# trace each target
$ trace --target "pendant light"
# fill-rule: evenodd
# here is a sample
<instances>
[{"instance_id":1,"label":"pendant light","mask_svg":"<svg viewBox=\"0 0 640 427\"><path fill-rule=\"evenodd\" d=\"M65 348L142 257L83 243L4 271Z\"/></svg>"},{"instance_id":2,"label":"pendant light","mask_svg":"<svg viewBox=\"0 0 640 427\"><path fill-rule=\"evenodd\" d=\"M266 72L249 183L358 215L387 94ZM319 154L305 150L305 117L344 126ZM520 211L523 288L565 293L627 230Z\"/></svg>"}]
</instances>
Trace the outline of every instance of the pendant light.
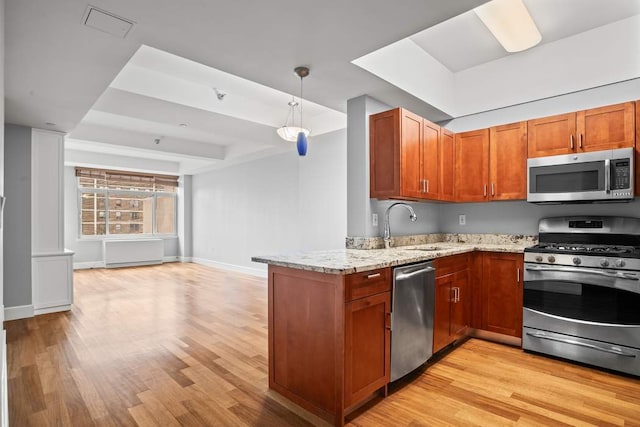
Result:
<instances>
[{"instance_id":1,"label":"pendant light","mask_svg":"<svg viewBox=\"0 0 640 427\"><path fill-rule=\"evenodd\" d=\"M303 98L303 78L309 75L309 68L300 66L302 67L297 67L293 70L300 78L300 128L304 129L302 124L303 116L302 102ZM298 132L297 139L297 151L300 156L305 156L307 152L307 144L308 146L307 135L309 133L302 130Z\"/></svg>"},{"instance_id":2,"label":"pendant light","mask_svg":"<svg viewBox=\"0 0 640 427\"><path fill-rule=\"evenodd\" d=\"M288 103L290 108L285 125L277 129L278 135L283 139L291 142L296 141L297 150L299 155L304 156L306 155L308 142L307 137L309 133L309 130L303 127L302 116L303 78L309 75L309 68L301 66L294 69L295 74L300 77L300 103L296 102L294 98ZM295 126L295 110L298 106L300 110L300 119L299 126ZM289 118L291 118L291 125L289 125Z\"/></svg>"}]
</instances>

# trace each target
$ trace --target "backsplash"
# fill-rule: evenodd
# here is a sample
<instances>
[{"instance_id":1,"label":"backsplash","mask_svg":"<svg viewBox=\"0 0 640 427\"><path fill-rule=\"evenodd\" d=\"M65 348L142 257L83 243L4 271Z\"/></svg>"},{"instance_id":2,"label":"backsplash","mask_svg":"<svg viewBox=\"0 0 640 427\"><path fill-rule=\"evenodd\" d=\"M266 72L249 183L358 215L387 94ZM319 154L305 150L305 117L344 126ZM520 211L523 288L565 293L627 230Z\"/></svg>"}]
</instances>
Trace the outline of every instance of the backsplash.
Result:
<instances>
[{"instance_id":1,"label":"backsplash","mask_svg":"<svg viewBox=\"0 0 640 427\"><path fill-rule=\"evenodd\" d=\"M406 236L396 236L391 238L391 246L394 247L430 244L441 242L458 243L507 244L512 244L533 245L538 243L538 236L518 234L473 234L451 233L434 233L432 234ZM374 249L380 249L384 248L384 242L382 237L346 237L346 249L361 249L365 250Z\"/></svg>"}]
</instances>

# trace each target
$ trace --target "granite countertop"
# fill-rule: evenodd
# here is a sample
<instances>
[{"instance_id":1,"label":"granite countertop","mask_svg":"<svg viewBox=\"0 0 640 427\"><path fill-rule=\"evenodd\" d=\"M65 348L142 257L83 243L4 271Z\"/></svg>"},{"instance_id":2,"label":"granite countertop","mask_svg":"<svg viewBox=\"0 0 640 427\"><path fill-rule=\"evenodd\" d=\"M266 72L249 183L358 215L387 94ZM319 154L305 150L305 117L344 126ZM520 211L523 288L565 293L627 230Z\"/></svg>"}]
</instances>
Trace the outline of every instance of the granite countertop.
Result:
<instances>
[{"instance_id":1,"label":"granite countertop","mask_svg":"<svg viewBox=\"0 0 640 427\"><path fill-rule=\"evenodd\" d=\"M253 256L251 261L286 267L333 274L348 274L386 267L390 267L430 260L441 257L475 251L522 253L526 247L531 245L530 240L516 243L471 243L441 242L410 246L404 246L387 249L341 249L322 251L296 252L270 256Z\"/></svg>"}]
</instances>

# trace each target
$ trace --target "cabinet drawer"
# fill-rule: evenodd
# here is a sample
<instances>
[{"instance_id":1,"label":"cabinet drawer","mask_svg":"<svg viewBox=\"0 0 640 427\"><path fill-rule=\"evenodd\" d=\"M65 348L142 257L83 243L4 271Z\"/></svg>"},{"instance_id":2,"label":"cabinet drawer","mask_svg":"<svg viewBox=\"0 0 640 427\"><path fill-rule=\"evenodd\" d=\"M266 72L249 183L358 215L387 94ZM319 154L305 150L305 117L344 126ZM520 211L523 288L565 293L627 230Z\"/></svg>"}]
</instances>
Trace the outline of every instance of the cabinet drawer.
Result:
<instances>
[{"instance_id":1,"label":"cabinet drawer","mask_svg":"<svg viewBox=\"0 0 640 427\"><path fill-rule=\"evenodd\" d=\"M390 268L380 269L351 274L345 277L345 301L348 302L360 298L391 290L391 272Z\"/></svg>"},{"instance_id":2,"label":"cabinet drawer","mask_svg":"<svg viewBox=\"0 0 640 427\"><path fill-rule=\"evenodd\" d=\"M436 277L439 277L469 268L470 253L461 254L455 255L439 258L434 259L433 264L436 270Z\"/></svg>"}]
</instances>

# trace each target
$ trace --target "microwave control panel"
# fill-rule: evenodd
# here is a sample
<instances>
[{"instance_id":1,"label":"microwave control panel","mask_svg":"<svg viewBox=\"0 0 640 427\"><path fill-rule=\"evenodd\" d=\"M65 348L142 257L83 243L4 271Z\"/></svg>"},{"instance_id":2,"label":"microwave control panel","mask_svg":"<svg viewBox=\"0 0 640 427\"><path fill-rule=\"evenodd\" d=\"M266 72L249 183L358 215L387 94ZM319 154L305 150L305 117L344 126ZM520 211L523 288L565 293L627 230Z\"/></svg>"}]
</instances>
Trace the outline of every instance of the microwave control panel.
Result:
<instances>
[{"instance_id":1,"label":"microwave control panel","mask_svg":"<svg viewBox=\"0 0 640 427\"><path fill-rule=\"evenodd\" d=\"M629 194L623 194L631 191L631 163L629 159L615 159L611 161L611 190L615 191L618 190L622 190L620 195L631 195Z\"/></svg>"}]
</instances>

